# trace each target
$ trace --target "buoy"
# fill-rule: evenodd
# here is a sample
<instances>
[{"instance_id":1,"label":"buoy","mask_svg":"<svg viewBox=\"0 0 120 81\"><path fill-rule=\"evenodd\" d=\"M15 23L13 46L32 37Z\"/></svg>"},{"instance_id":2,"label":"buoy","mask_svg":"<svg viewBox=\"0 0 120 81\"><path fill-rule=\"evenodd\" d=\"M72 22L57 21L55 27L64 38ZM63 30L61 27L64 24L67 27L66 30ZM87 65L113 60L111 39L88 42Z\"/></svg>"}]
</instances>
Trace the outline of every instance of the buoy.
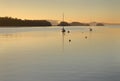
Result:
<instances>
[{"instance_id":1,"label":"buoy","mask_svg":"<svg viewBox=\"0 0 120 81\"><path fill-rule=\"evenodd\" d=\"M91 27L90 30L91 31L93 31Z\"/></svg>"},{"instance_id":2,"label":"buoy","mask_svg":"<svg viewBox=\"0 0 120 81\"><path fill-rule=\"evenodd\" d=\"M70 33L70 31L66 31L69 33Z\"/></svg>"},{"instance_id":3,"label":"buoy","mask_svg":"<svg viewBox=\"0 0 120 81\"><path fill-rule=\"evenodd\" d=\"M89 37L85 36L85 40L86 39Z\"/></svg>"},{"instance_id":4,"label":"buoy","mask_svg":"<svg viewBox=\"0 0 120 81\"><path fill-rule=\"evenodd\" d=\"M69 41L70 42L71 42L70 38Z\"/></svg>"}]
</instances>

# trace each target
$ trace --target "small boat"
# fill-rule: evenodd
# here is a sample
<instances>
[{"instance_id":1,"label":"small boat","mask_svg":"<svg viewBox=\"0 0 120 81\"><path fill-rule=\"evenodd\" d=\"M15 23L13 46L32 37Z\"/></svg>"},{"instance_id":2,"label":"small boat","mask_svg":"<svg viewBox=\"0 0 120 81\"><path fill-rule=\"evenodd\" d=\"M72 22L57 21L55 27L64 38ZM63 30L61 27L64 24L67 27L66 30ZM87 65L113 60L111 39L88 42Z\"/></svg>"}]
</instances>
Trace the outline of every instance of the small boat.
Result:
<instances>
[{"instance_id":1,"label":"small boat","mask_svg":"<svg viewBox=\"0 0 120 81\"><path fill-rule=\"evenodd\" d=\"M67 31L63 28L62 27L62 32L66 32Z\"/></svg>"},{"instance_id":2,"label":"small boat","mask_svg":"<svg viewBox=\"0 0 120 81\"><path fill-rule=\"evenodd\" d=\"M67 31L65 29L63 25L62 31L63 33ZM64 21L64 12L63 14L63 23Z\"/></svg>"},{"instance_id":3,"label":"small boat","mask_svg":"<svg viewBox=\"0 0 120 81\"><path fill-rule=\"evenodd\" d=\"M67 33L70 33L70 31L67 31Z\"/></svg>"},{"instance_id":4,"label":"small boat","mask_svg":"<svg viewBox=\"0 0 120 81\"><path fill-rule=\"evenodd\" d=\"M91 28L88 30L93 31L93 29Z\"/></svg>"},{"instance_id":5,"label":"small boat","mask_svg":"<svg viewBox=\"0 0 120 81\"><path fill-rule=\"evenodd\" d=\"M85 36L85 40L86 39L89 37Z\"/></svg>"}]
</instances>

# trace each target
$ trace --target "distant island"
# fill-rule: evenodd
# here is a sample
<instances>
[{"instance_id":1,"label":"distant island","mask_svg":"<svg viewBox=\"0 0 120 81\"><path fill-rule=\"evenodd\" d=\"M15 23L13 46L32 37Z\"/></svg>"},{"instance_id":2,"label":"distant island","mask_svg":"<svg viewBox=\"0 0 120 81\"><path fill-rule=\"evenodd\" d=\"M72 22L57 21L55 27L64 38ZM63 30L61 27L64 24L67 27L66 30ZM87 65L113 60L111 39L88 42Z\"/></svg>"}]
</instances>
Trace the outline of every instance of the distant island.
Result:
<instances>
[{"instance_id":1,"label":"distant island","mask_svg":"<svg viewBox=\"0 0 120 81\"><path fill-rule=\"evenodd\" d=\"M43 27L48 26L53 26L53 23L47 20L30 20L26 19L24 20L16 18L8 17L0 17L0 27L18 27L29 26L27 27L36 26L45 26ZM56 26L92 26L90 25L97 26L104 26L104 24L103 23L91 22L93 23L88 23L74 22L69 23L64 21L63 23L63 21L59 23L58 22Z\"/></svg>"},{"instance_id":2,"label":"distant island","mask_svg":"<svg viewBox=\"0 0 120 81\"><path fill-rule=\"evenodd\" d=\"M89 24L77 22L67 23L69 22L59 22L61 23L57 25L60 26L91 26Z\"/></svg>"},{"instance_id":3,"label":"distant island","mask_svg":"<svg viewBox=\"0 0 120 81\"><path fill-rule=\"evenodd\" d=\"M104 24L102 23L97 23L96 26L104 26Z\"/></svg>"},{"instance_id":4,"label":"distant island","mask_svg":"<svg viewBox=\"0 0 120 81\"><path fill-rule=\"evenodd\" d=\"M75 22L70 23L66 22L61 22L57 25L60 26L104 26L104 24L102 23L98 23L96 22L93 24L94 23L90 24L92 23L87 23Z\"/></svg>"},{"instance_id":5,"label":"distant island","mask_svg":"<svg viewBox=\"0 0 120 81\"><path fill-rule=\"evenodd\" d=\"M71 26L90 26L90 24L86 23L74 22L70 23Z\"/></svg>"},{"instance_id":6,"label":"distant island","mask_svg":"<svg viewBox=\"0 0 120 81\"><path fill-rule=\"evenodd\" d=\"M63 21L59 23L58 26L72 26L67 22L63 22Z\"/></svg>"}]
</instances>

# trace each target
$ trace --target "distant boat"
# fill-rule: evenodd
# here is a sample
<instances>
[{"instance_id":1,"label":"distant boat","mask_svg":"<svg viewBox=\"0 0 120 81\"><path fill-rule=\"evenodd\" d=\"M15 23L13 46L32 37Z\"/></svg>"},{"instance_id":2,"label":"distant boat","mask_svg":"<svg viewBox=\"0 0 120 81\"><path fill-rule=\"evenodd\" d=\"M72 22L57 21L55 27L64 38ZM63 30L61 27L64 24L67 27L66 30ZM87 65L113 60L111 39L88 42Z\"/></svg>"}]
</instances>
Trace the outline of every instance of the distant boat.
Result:
<instances>
[{"instance_id":1,"label":"distant boat","mask_svg":"<svg viewBox=\"0 0 120 81\"><path fill-rule=\"evenodd\" d=\"M62 31L63 33L67 31L65 29L63 25ZM63 14L63 23L64 21L64 12Z\"/></svg>"},{"instance_id":2,"label":"distant boat","mask_svg":"<svg viewBox=\"0 0 120 81\"><path fill-rule=\"evenodd\" d=\"M90 32L94 30L90 27L93 25L90 25L89 30Z\"/></svg>"},{"instance_id":3,"label":"distant boat","mask_svg":"<svg viewBox=\"0 0 120 81\"><path fill-rule=\"evenodd\" d=\"M93 29L91 28L88 30L93 31Z\"/></svg>"},{"instance_id":4,"label":"distant boat","mask_svg":"<svg viewBox=\"0 0 120 81\"><path fill-rule=\"evenodd\" d=\"M62 32L66 32L66 31L63 26L62 31Z\"/></svg>"}]
</instances>

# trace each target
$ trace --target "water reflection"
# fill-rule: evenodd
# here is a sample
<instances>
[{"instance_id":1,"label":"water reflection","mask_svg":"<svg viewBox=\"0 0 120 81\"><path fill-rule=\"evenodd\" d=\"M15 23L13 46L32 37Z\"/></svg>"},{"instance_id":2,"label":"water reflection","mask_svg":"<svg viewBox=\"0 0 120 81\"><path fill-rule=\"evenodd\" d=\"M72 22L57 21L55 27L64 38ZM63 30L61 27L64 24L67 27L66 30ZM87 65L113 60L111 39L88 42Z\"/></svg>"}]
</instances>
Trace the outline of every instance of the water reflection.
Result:
<instances>
[{"instance_id":1,"label":"water reflection","mask_svg":"<svg viewBox=\"0 0 120 81\"><path fill-rule=\"evenodd\" d=\"M74 27L66 29L70 31L71 32L61 33L59 28L54 29L53 27L51 31L49 31L50 28L43 29L43 31L32 31L32 28L30 31L24 32L14 32L10 33L6 32L0 34L0 81L119 81L120 69L119 71L120 65L120 52L119 47L120 49L120 28L115 29L113 28L95 28L94 31L90 32L87 28L72 28ZM87 39L85 39L85 36L87 36ZM64 50L64 55L63 53Z\"/></svg>"},{"instance_id":2,"label":"water reflection","mask_svg":"<svg viewBox=\"0 0 120 81\"><path fill-rule=\"evenodd\" d=\"M62 50L64 52L65 51L65 47L66 45L65 44L66 41L68 45L68 43L71 44L72 40L71 40L71 36L70 36L71 32L70 31L67 31L67 32L62 32ZM68 40L65 40L65 38ZM67 36L66 36L67 35ZM67 38L66 38L67 37Z\"/></svg>"},{"instance_id":3,"label":"water reflection","mask_svg":"<svg viewBox=\"0 0 120 81\"><path fill-rule=\"evenodd\" d=\"M0 38L7 38L12 37L16 37L16 34L13 34L9 33L11 34L7 33L5 34L0 34Z\"/></svg>"},{"instance_id":4,"label":"water reflection","mask_svg":"<svg viewBox=\"0 0 120 81\"><path fill-rule=\"evenodd\" d=\"M65 46L64 48L65 36L65 32L62 32L62 50L64 53Z\"/></svg>"},{"instance_id":5,"label":"water reflection","mask_svg":"<svg viewBox=\"0 0 120 81\"><path fill-rule=\"evenodd\" d=\"M77 39L73 37L75 37L76 30L74 33L74 30L72 34L72 30L69 29L67 32L61 32L62 34L62 49L63 53L65 50L65 46L67 46L68 43L70 46L72 44L72 40L76 39L77 40L81 40L79 39L83 40L81 39L87 39L85 40L89 39L91 40L92 36L93 31L94 33L93 28L91 28L92 30L91 32L88 27L87 29L86 27L86 31L82 30L84 31L80 31L76 34L81 36L77 36L78 38ZM66 47L66 49L67 48L69 47ZM80 35L80 33L81 33L81 34ZM79 38L80 37L82 38ZM88 40L88 41L89 41L90 40ZM67 42L67 43L66 44L66 42Z\"/></svg>"}]
</instances>

